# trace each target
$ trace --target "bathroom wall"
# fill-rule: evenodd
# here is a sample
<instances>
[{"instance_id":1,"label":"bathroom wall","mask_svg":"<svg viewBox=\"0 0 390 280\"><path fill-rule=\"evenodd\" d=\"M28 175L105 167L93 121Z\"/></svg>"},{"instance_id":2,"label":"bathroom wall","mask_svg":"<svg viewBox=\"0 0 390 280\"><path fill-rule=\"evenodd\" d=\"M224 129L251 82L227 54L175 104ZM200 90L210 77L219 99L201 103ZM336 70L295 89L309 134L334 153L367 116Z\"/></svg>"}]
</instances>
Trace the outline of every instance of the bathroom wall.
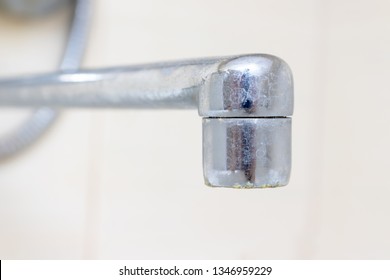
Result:
<instances>
[{"instance_id":1,"label":"bathroom wall","mask_svg":"<svg viewBox=\"0 0 390 280\"><path fill-rule=\"evenodd\" d=\"M282 57L292 67L295 84L295 113L293 119L293 166L290 184L283 188L260 190L214 189L203 186L201 150L201 120L196 111L66 110L55 125L34 145L19 155L0 162L0 259L78 259L82 258L121 259L371 259L390 258L390 184L388 178L390 151L389 69L390 61L390 1L283 0L263 1L189 0L93 1L93 18L88 50L83 64L85 68L134 64L177 59L249 53L269 53ZM29 21L0 16L0 77L55 70L64 42L70 11L64 11L39 20ZM0 133L6 133L12 126L28 116L29 110L2 108L0 112Z\"/></svg>"}]
</instances>

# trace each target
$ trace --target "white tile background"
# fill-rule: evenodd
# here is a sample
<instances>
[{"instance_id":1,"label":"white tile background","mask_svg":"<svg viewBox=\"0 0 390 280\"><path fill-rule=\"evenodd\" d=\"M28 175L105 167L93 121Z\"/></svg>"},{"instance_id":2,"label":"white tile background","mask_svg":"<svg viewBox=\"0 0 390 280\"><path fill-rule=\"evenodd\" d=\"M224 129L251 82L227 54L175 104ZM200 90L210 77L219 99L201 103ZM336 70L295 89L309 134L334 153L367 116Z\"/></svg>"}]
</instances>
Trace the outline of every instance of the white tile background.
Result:
<instances>
[{"instance_id":1,"label":"white tile background","mask_svg":"<svg viewBox=\"0 0 390 280\"><path fill-rule=\"evenodd\" d=\"M17 157L0 162L0 258L76 258L179 259L328 258L390 258L390 184L388 179L390 131L390 1L366 1L284 0L262 1L150 0L144 1L94 1L94 18L84 67L99 67L186 58L261 52L278 55L288 62L294 73L296 100L293 121L293 170L290 184L284 188L265 190L249 190L211 189L203 186L201 156L201 120L194 111L68 110L40 141ZM6 76L24 73L54 70L65 39L65 27L69 13L60 13L38 21L18 21L0 14L0 76ZM0 109L0 131L4 131L28 113L20 110Z\"/></svg>"}]
</instances>

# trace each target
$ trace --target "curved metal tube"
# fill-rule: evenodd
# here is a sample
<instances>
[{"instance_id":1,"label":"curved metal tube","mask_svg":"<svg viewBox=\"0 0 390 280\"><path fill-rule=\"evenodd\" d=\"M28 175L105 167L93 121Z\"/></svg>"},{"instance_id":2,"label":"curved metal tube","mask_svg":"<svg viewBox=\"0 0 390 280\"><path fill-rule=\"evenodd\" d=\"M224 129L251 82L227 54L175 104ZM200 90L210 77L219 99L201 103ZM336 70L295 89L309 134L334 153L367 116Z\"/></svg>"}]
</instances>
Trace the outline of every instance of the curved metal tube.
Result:
<instances>
[{"instance_id":1,"label":"curved metal tube","mask_svg":"<svg viewBox=\"0 0 390 280\"><path fill-rule=\"evenodd\" d=\"M95 70L71 71L32 76L23 78L0 80L0 106L39 106L37 105L64 107L112 107L135 108L199 108L201 116L224 117L246 117L287 116L292 114L293 106L292 79L290 70L285 62L273 56L267 55L242 55L236 56L152 64L127 67L119 67Z\"/></svg>"},{"instance_id":2,"label":"curved metal tube","mask_svg":"<svg viewBox=\"0 0 390 280\"><path fill-rule=\"evenodd\" d=\"M41 107L43 108L36 109L27 120L14 130L5 135L0 138L0 159L11 156L23 149L38 139L53 123L58 118L58 113L56 110L46 107ZM75 4L73 19L68 41L60 67L61 70L74 70L79 68L86 44L86 39L88 31L88 26L90 15L90 0L77 0ZM37 106L41 106L44 104L37 104Z\"/></svg>"},{"instance_id":3,"label":"curved metal tube","mask_svg":"<svg viewBox=\"0 0 390 280\"><path fill-rule=\"evenodd\" d=\"M104 107L123 108L198 108L199 113L203 118L203 160L205 183L210 186L223 187L256 188L274 187L286 185L289 179L291 163L291 119L286 117L293 114L293 83L291 71L283 60L270 55L259 54L184 61L84 71L71 71L14 79L0 80L0 106L36 106L41 105L57 107L77 107L100 108Z\"/></svg>"}]
</instances>

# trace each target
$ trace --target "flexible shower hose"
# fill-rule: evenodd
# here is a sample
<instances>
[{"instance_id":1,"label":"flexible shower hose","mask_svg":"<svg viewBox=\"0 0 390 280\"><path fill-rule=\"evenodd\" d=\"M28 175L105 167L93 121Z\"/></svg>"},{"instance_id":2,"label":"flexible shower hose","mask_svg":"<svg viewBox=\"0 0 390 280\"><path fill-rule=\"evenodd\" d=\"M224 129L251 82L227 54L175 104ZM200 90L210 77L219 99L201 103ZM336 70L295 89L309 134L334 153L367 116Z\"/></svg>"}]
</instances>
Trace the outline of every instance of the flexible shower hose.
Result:
<instances>
[{"instance_id":1,"label":"flexible shower hose","mask_svg":"<svg viewBox=\"0 0 390 280\"><path fill-rule=\"evenodd\" d=\"M58 111L48 107L43 107L35 110L27 120L15 129L7 134L0 138L0 160L11 156L19 152L37 140L55 121L59 115ZM76 0L73 16L73 19L69 35L68 40L60 66L60 70L76 70L80 66L86 44L90 15L90 0Z\"/></svg>"}]
</instances>

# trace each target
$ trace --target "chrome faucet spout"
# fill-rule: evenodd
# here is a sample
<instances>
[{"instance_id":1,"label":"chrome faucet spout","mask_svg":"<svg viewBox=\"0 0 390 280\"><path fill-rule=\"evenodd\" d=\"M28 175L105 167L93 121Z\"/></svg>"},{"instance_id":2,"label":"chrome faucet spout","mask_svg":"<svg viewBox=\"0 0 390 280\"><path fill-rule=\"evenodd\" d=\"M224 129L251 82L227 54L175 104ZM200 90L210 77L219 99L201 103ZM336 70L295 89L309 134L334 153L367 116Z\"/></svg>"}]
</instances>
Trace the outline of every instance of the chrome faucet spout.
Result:
<instances>
[{"instance_id":1,"label":"chrome faucet spout","mask_svg":"<svg viewBox=\"0 0 390 280\"><path fill-rule=\"evenodd\" d=\"M39 106L62 107L113 108L161 108L165 109L182 108L198 109L199 115L203 117L203 158L205 182L209 186L250 188L273 187L286 185L289 179L291 163L291 119L287 117L293 115L293 82L290 68L284 61L274 56L262 54L246 55L193 60L93 70L65 71L44 75L38 75L23 78L0 80L0 106L20 106L24 107Z\"/></svg>"}]
</instances>

